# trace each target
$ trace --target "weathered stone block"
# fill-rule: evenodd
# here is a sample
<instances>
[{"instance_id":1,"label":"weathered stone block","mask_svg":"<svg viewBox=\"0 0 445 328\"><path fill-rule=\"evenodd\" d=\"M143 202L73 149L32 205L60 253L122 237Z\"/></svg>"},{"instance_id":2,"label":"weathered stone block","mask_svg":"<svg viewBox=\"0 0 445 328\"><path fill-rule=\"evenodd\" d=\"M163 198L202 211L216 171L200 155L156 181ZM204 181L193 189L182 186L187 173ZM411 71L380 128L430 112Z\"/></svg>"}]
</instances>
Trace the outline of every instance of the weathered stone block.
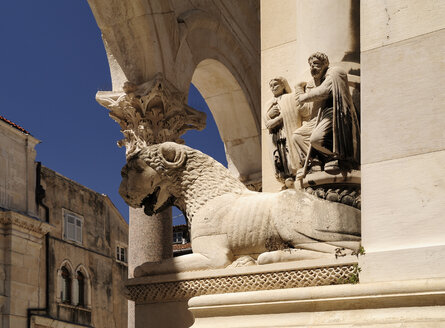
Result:
<instances>
[{"instance_id":1,"label":"weathered stone block","mask_svg":"<svg viewBox=\"0 0 445 328\"><path fill-rule=\"evenodd\" d=\"M440 151L377 163L362 165L362 242L367 252L423 247L445 244L445 227L443 220L445 177L443 163L445 163L445 151Z\"/></svg>"},{"instance_id":2,"label":"weathered stone block","mask_svg":"<svg viewBox=\"0 0 445 328\"><path fill-rule=\"evenodd\" d=\"M445 28L445 22L444 18L445 12L445 2L438 0L419 1L415 0L394 0L390 1L380 0L374 0L372 1L361 1L361 45L362 51L366 51L375 48L388 45L393 43Z\"/></svg>"},{"instance_id":3,"label":"weathered stone block","mask_svg":"<svg viewBox=\"0 0 445 328\"><path fill-rule=\"evenodd\" d=\"M294 75L298 70L297 64L295 58L297 54L297 42L291 42L266 50L262 51L261 60L261 64L262 68L261 73L261 102L263 106L272 95L269 89L269 81L273 78L279 76L285 77L288 81L292 89L297 81L297 76Z\"/></svg>"},{"instance_id":4,"label":"weathered stone block","mask_svg":"<svg viewBox=\"0 0 445 328\"><path fill-rule=\"evenodd\" d=\"M10 276L11 280L17 282L25 284L29 284L31 285L28 280L28 276L29 272L28 267L24 266L11 266L10 271ZM33 268L32 272L34 276L38 277L38 270L38 268ZM33 269L37 269L37 270L35 270Z\"/></svg>"},{"instance_id":5,"label":"weathered stone block","mask_svg":"<svg viewBox=\"0 0 445 328\"><path fill-rule=\"evenodd\" d=\"M280 1L278 5L275 0L261 0L260 6L261 16L261 49L264 50L293 41L297 40L297 27L296 23L297 11L297 1L289 0Z\"/></svg>"},{"instance_id":6,"label":"weathered stone block","mask_svg":"<svg viewBox=\"0 0 445 328\"><path fill-rule=\"evenodd\" d=\"M436 122L445 122L445 112L442 107L445 102L445 94L442 89L445 82L443 55L445 51L445 29L440 31L401 42L378 49L362 53L362 90L366 90L362 95L362 165L397 158L441 150L445 149L445 131L442 124ZM427 171L431 171L425 162Z\"/></svg>"},{"instance_id":7,"label":"weathered stone block","mask_svg":"<svg viewBox=\"0 0 445 328\"><path fill-rule=\"evenodd\" d=\"M363 283L388 281L418 279L441 278L445 276L445 260L443 255L445 251L445 246L438 246L414 248L401 249L379 252L366 252L365 256L359 256L359 267L361 268L360 277L360 282Z\"/></svg>"}]
</instances>

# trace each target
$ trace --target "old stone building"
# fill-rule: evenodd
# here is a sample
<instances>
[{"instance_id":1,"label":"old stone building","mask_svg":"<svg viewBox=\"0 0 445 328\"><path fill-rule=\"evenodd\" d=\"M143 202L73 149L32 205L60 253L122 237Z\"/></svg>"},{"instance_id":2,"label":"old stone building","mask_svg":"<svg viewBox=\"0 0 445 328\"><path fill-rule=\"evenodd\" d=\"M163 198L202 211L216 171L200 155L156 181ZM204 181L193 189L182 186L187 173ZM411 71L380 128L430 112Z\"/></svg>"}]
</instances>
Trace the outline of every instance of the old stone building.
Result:
<instances>
[{"instance_id":1,"label":"old stone building","mask_svg":"<svg viewBox=\"0 0 445 328\"><path fill-rule=\"evenodd\" d=\"M35 162L35 147L39 141L22 128L1 117L0 124L0 229L0 289L1 327L75 327L79 326L100 327L127 327L127 302L121 291L121 284L127 275L127 265L128 225L108 197L87 188Z\"/></svg>"}]
</instances>

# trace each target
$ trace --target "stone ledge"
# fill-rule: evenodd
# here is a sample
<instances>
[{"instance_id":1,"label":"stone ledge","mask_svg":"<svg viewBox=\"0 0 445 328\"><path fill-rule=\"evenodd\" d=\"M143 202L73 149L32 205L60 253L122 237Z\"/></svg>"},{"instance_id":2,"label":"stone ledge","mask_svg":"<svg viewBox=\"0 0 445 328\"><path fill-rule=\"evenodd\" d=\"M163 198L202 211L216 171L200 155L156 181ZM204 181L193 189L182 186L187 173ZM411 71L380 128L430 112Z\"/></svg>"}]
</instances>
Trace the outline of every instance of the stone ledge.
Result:
<instances>
[{"instance_id":1,"label":"stone ledge","mask_svg":"<svg viewBox=\"0 0 445 328\"><path fill-rule=\"evenodd\" d=\"M344 283L352 276L357 275L357 257L349 256L344 258L324 260L318 260L280 263L267 265L245 267L180 273L172 275L151 276L131 279L126 282L127 298L134 301L138 304L175 301L184 301L196 296L225 293L235 293L253 291L329 285Z\"/></svg>"},{"instance_id":2,"label":"stone ledge","mask_svg":"<svg viewBox=\"0 0 445 328\"><path fill-rule=\"evenodd\" d=\"M386 327L401 327L403 322L410 327L432 327L436 323L445 323L445 278L436 278L362 284L299 288L276 290L199 296L189 300L189 309L195 317L195 323L192 327L230 327L236 322L236 327L289 327L289 323L294 323L293 327Z\"/></svg>"},{"instance_id":3,"label":"stone ledge","mask_svg":"<svg viewBox=\"0 0 445 328\"><path fill-rule=\"evenodd\" d=\"M32 322L33 326L40 327L44 327L57 328L61 327L66 328L74 328L85 327L89 327L93 328L93 326L89 325L81 325L56 319L49 317L41 316L37 315L33 315L32 318Z\"/></svg>"}]
</instances>

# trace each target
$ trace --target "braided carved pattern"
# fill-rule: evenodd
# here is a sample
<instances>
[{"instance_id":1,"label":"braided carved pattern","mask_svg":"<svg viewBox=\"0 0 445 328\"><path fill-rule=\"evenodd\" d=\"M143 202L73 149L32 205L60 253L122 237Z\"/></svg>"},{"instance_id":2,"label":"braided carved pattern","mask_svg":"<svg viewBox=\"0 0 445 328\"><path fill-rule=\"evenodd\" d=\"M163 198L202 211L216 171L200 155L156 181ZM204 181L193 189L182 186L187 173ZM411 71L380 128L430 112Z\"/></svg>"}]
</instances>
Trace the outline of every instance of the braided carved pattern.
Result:
<instances>
[{"instance_id":1,"label":"braided carved pattern","mask_svg":"<svg viewBox=\"0 0 445 328\"><path fill-rule=\"evenodd\" d=\"M138 303L150 303L172 301L180 301L187 300L195 296L224 293L253 291L303 287L329 285L339 284L347 282L350 277L357 274L357 267L351 264L342 266L306 269L291 271L274 272L243 275L219 277L205 278L182 281L171 282L155 283L140 285L127 286L127 297L132 300Z\"/></svg>"}]
</instances>

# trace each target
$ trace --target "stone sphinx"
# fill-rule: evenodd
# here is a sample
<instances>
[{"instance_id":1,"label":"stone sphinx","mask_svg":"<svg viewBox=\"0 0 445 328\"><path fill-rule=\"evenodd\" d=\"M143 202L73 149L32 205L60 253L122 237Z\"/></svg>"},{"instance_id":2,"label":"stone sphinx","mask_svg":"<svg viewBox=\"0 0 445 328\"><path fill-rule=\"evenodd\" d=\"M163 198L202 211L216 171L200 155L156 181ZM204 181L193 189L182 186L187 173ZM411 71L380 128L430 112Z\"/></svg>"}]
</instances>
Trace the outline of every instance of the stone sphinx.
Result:
<instances>
[{"instance_id":1,"label":"stone sphinx","mask_svg":"<svg viewBox=\"0 0 445 328\"><path fill-rule=\"evenodd\" d=\"M185 215L190 223L193 254L164 260L160 263L145 263L135 269L134 276L220 268L236 266L332 257L341 253L352 253L358 249L360 241L360 211L352 207L319 199L312 195L292 189L282 191L278 193L263 193L250 191L223 166L212 158L192 148L171 142L148 146L129 157L127 163L122 170L122 181L118 192L131 207L143 207L146 215L152 215L171 205L176 205Z\"/></svg>"}]
</instances>

